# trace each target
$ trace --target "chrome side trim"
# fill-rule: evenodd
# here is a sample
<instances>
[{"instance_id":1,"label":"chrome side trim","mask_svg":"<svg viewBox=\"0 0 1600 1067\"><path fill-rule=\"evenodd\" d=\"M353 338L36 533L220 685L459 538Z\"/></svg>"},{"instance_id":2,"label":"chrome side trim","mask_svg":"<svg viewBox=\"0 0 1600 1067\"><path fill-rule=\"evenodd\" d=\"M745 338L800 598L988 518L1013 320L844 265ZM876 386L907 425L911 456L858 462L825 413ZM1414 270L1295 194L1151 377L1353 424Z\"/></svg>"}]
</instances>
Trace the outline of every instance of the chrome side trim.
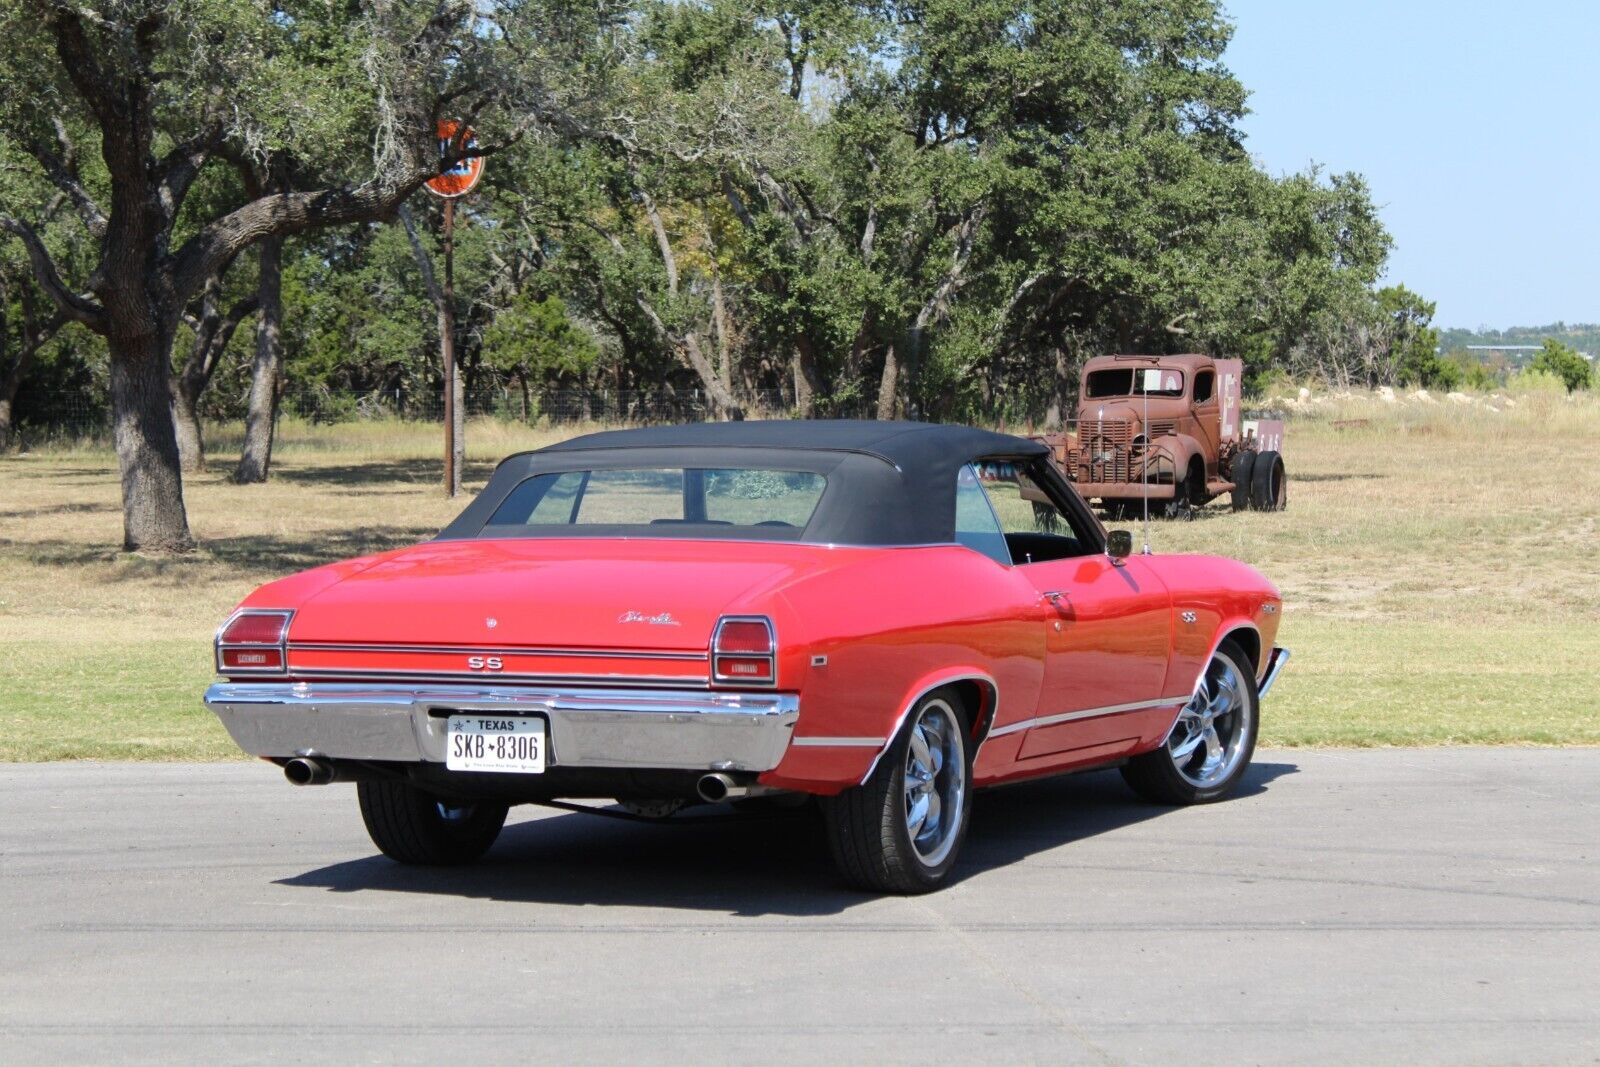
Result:
<instances>
[{"instance_id":1,"label":"chrome side trim","mask_svg":"<svg viewBox=\"0 0 1600 1067\"><path fill-rule=\"evenodd\" d=\"M704 661L708 658L706 653L695 651L675 651L536 647L400 644L317 642L290 642L289 651L322 652L338 651L390 653L510 655L586 658Z\"/></svg>"},{"instance_id":2,"label":"chrome side trim","mask_svg":"<svg viewBox=\"0 0 1600 1067\"><path fill-rule=\"evenodd\" d=\"M471 679L503 679L510 683L546 686L551 685L637 686L687 688L709 688L709 681L704 675L658 676L626 674L599 675L529 674L510 672L481 672L415 671L391 669L310 668L290 665L289 676L328 679L382 679L401 678L426 682L458 682Z\"/></svg>"},{"instance_id":3,"label":"chrome side trim","mask_svg":"<svg viewBox=\"0 0 1600 1067\"><path fill-rule=\"evenodd\" d=\"M1190 699L1188 694L1100 707L1036 717L1007 725L989 732L991 737L1004 736L1032 728L1046 727L1067 722L1127 713L1183 704Z\"/></svg>"},{"instance_id":4,"label":"chrome side trim","mask_svg":"<svg viewBox=\"0 0 1600 1067\"><path fill-rule=\"evenodd\" d=\"M987 684L993 693L995 706L993 715L999 711L1000 690L994 678L986 674L974 672L962 675L948 677L926 687L913 696L896 718L893 727L886 737L878 741L880 748L859 783L864 785L871 777L889 746L898 735L910 713L927 694L942 687L963 681L975 681ZM994 733L991 729L974 749L973 758L975 761L982 742Z\"/></svg>"},{"instance_id":5,"label":"chrome side trim","mask_svg":"<svg viewBox=\"0 0 1600 1067\"><path fill-rule=\"evenodd\" d=\"M545 717L549 725L549 758L552 766L639 768L762 772L776 767L787 748L800 711L797 694L613 689L588 690L494 685L373 685L299 682L223 682L209 687L204 700L247 754L268 757L314 755L322 758L444 763L448 713L457 711Z\"/></svg>"},{"instance_id":6,"label":"chrome side trim","mask_svg":"<svg viewBox=\"0 0 1600 1067\"><path fill-rule=\"evenodd\" d=\"M1269 656L1266 671L1261 682L1258 687L1258 697L1263 697L1267 695L1290 658L1291 654L1289 649L1279 646L1275 646Z\"/></svg>"},{"instance_id":7,"label":"chrome side trim","mask_svg":"<svg viewBox=\"0 0 1600 1067\"><path fill-rule=\"evenodd\" d=\"M813 737L794 737L790 744L795 747L876 747L886 745L887 739L883 737L836 737L817 736Z\"/></svg>"}]
</instances>

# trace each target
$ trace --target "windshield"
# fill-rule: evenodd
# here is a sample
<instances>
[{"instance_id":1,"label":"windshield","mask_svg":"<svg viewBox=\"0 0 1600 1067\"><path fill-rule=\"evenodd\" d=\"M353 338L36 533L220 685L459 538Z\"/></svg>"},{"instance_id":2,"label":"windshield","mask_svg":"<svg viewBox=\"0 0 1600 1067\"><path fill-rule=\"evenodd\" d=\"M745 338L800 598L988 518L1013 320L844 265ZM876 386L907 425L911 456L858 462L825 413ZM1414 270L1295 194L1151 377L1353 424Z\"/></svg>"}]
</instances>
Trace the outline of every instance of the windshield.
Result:
<instances>
[{"instance_id":1,"label":"windshield","mask_svg":"<svg viewBox=\"0 0 1600 1067\"><path fill-rule=\"evenodd\" d=\"M747 536L758 529L764 537L797 540L812 516L827 484L824 476L814 472L753 468L709 469L664 467L578 470L535 475L516 486L491 516L485 534L508 533L507 528L563 530L565 536L608 536L623 528L691 527L707 536Z\"/></svg>"},{"instance_id":2,"label":"windshield","mask_svg":"<svg viewBox=\"0 0 1600 1067\"><path fill-rule=\"evenodd\" d=\"M1183 395L1184 381L1183 371L1167 368L1149 368L1141 366L1129 366L1092 371L1086 377L1084 396L1091 399L1140 395L1179 397Z\"/></svg>"}]
</instances>

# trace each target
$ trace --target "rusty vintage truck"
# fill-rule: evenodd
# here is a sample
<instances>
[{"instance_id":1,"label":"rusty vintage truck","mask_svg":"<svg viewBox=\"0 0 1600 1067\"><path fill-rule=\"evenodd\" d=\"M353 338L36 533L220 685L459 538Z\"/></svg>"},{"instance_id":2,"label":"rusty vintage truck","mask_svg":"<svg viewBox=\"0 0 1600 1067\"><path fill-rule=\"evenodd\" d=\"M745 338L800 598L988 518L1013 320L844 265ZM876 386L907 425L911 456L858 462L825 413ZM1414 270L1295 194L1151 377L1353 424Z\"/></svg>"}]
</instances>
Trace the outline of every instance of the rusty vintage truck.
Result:
<instances>
[{"instance_id":1,"label":"rusty vintage truck","mask_svg":"<svg viewBox=\"0 0 1600 1067\"><path fill-rule=\"evenodd\" d=\"M1066 476L1084 498L1099 502L1113 518L1134 517L1148 499L1151 515L1179 517L1223 494L1229 494L1233 510L1280 510L1287 504L1287 479L1282 453L1283 422L1276 419L1247 420L1242 410L1242 361L1185 354L1168 356L1110 355L1089 359L1082 371L1077 419L1064 433L1040 435Z\"/></svg>"}]
</instances>

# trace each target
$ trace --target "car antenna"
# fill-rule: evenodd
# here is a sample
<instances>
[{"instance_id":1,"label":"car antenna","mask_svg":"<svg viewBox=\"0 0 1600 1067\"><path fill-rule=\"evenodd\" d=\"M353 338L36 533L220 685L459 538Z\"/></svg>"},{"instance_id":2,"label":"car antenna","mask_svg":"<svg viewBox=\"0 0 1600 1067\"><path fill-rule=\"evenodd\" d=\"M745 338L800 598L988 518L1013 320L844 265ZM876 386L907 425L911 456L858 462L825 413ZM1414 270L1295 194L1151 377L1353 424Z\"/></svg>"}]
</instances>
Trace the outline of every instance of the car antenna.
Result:
<instances>
[{"instance_id":1,"label":"car antenna","mask_svg":"<svg viewBox=\"0 0 1600 1067\"><path fill-rule=\"evenodd\" d=\"M1141 386L1143 394L1143 413L1142 428L1145 439L1145 452L1141 466L1143 517L1143 544L1142 555L1152 555L1150 540L1148 481L1150 457L1152 441L1148 411L1150 377L1149 370L1145 369L1141 372L1143 379Z\"/></svg>"}]
</instances>

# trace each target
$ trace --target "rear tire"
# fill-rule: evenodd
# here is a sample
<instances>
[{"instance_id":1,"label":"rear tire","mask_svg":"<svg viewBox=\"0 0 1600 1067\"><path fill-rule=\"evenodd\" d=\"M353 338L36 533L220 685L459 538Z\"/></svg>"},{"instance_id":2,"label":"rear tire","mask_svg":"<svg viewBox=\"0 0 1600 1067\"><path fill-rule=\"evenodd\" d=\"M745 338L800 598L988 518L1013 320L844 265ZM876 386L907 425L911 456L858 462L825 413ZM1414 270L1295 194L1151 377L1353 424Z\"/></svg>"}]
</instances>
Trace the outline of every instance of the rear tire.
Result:
<instances>
[{"instance_id":1,"label":"rear tire","mask_svg":"<svg viewBox=\"0 0 1600 1067\"><path fill-rule=\"evenodd\" d=\"M1251 485L1251 504L1257 511L1280 511L1286 506L1286 479L1284 466L1279 452L1265 451L1258 455L1252 472Z\"/></svg>"},{"instance_id":2,"label":"rear tire","mask_svg":"<svg viewBox=\"0 0 1600 1067\"><path fill-rule=\"evenodd\" d=\"M1126 782L1141 796L1161 804L1184 805L1214 802L1230 794L1247 770L1252 759L1259 726L1259 696L1250 660L1233 641L1224 641L1208 664L1200 688L1180 712L1167 738L1159 748L1132 758L1120 770Z\"/></svg>"},{"instance_id":3,"label":"rear tire","mask_svg":"<svg viewBox=\"0 0 1600 1067\"><path fill-rule=\"evenodd\" d=\"M822 801L830 849L841 874L856 888L874 892L911 895L930 892L945 884L958 856L970 821L972 749L969 714L953 690L944 689L927 695L918 703L866 782Z\"/></svg>"},{"instance_id":4,"label":"rear tire","mask_svg":"<svg viewBox=\"0 0 1600 1067\"><path fill-rule=\"evenodd\" d=\"M407 865L456 865L475 861L493 845L509 812L506 804L485 801L463 802L443 799L402 782L386 781L357 782L358 800L365 825L374 844L389 858Z\"/></svg>"},{"instance_id":5,"label":"rear tire","mask_svg":"<svg viewBox=\"0 0 1600 1067\"><path fill-rule=\"evenodd\" d=\"M1232 479L1234 486L1231 492L1231 503L1233 512L1240 512L1249 510L1251 506L1252 477L1257 456L1254 451L1238 453L1234 458L1232 468Z\"/></svg>"}]
</instances>

